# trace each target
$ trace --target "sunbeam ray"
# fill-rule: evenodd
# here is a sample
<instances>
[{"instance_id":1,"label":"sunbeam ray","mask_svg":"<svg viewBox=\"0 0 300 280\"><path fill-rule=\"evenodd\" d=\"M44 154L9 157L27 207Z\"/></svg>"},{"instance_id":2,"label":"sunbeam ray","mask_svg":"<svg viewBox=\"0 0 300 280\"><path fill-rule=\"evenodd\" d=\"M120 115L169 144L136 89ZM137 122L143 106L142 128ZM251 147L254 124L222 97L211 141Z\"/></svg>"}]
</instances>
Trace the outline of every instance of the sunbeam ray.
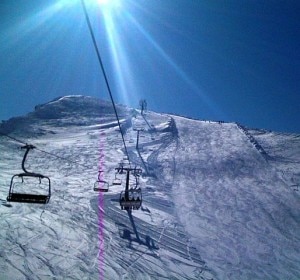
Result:
<instances>
[{"instance_id":1,"label":"sunbeam ray","mask_svg":"<svg viewBox=\"0 0 300 280\"><path fill-rule=\"evenodd\" d=\"M130 13L126 13L127 18L140 32L146 39L155 49L160 55L172 68L180 78L184 80L187 83L194 93L198 95L202 100L210 109L212 111L217 115L225 116L224 115L224 114L220 108L214 103L212 99L207 96L203 91L175 62L163 49L150 35L139 23Z\"/></svg>"},{"instance_id":2,"label":"sunbeam ray","mask_svg":"<svg viewBox=\"0 0 300 280\"><path fill-rule=\"evenodd\" d=\"M129 59L129 54L128 54L120 35L120 31L121 32L116 23L118 18L122 17L122 13L119 13L121 6L120 1L114 1L108 5L106 1L101 4L102 21L106 33L107 43L109 47L109 53L111 57L111 64L110 68L112 69L112 78L114 82L114 86L118 100L127 105L136 105L138 97L137 89L135 85L135 79L132 70L132 66Z\"/></svg>"}]
</instances>

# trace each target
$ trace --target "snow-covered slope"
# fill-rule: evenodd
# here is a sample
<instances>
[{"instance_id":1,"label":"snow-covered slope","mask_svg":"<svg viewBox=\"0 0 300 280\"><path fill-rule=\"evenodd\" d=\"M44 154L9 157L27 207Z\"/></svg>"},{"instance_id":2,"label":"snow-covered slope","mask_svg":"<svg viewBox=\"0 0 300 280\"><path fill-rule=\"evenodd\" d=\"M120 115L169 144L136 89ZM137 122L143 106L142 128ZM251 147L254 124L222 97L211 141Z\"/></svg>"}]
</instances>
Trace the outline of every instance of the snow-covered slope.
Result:
<instances>
[{"instance_id":1,"label":"snow-covered slope","mask_svg":"<svg viewBox=\"0 0 300 280\"><path fill-rule=\"evenodd\" d=\"M0 279L300 279L300 201L298 188L300 171L300 136L248 129L238 124L192 120L176 116L147 112L143 117L138 111L121 106L117 106L131 161L143 169L140 185L143 191L143 204L141 209L130 213L121 210L118 201L122 186L112 186L107 194L93 192L93 186L99 169L104 170L104 178L111 183L115 177L115 169L125 156L122 141L112 109L109 103L85 96L67 96L36 107L35 111L23 117L15 118L1 124L0 131L26 143L34 144L38 148L29 153L27 165L29 170L42 173L50 177L52 184L52 194L50 202L46 206L6 202L11 176L21 172L21 163L24 150L17 149L22 144L4 136L0 137L1 160L0 219ZM137 130L141 129L138 150L136 148Z\"/></svg>"}]
</instances>

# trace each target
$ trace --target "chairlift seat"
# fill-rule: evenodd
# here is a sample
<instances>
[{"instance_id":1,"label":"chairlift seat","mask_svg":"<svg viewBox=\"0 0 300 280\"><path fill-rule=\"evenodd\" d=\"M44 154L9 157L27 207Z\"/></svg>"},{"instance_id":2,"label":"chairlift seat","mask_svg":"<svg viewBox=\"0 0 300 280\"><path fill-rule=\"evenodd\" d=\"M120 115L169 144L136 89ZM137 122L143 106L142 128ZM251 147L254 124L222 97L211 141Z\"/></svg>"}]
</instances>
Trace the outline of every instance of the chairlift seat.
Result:
<instances>
[{"instance_id":1,"label":"chairlift seat","mask_svg":"<svg viewBox=\"0 0 300 280\"><path fill-rule=\"evenodd\" d=\"M121 185L122 184L122 180L117 178L118 179L114 179L112 183L112 185Z\"/></svg>"},{"instance_id":2,"label":"chairlift seat","mask_svg":"<svg viewBox=\"0 0 300 280\"><path fill-rule=\"evenodd\" d=\"M141 206L142 202L140 201L120 201L120 205L122 210L138 210Z\"/></svg>"},{"instance_id":3,"label":"chairlift seat","mask_svg":"<svg viewBox=\"0 0 300 280\"><path fill-rule=\"evenodd\" d=\"M10 193L7 198L7 201L12 202L31 203L42 204L46 204L49 202L50 198L50 196L48 195L28 194L24 193Z\"/></svg>"},{"instance_id":4,"label":"chairlift seat","mask_svg":"<svg viewBox=\"0 0 300 280\"><path fill-rule=\"evenodd\" d=\"M109 184L105 181L96 181L94 185L94 191L103 192L108 192L109 188Z\"/></svg>"},{"instance_id":5,"label":"chairlift seat","mask_svg":"<svg viewBox=\"0 0 300 280\"><path fill-rule=\"evenodd\" d=\"M122 191L120 194L120 201L119 199L120 205L122 210L137 210L141 207L142 203L142 194L140 189L135 190L133 189L127 191Z\"/></svg>"}]
</instances>

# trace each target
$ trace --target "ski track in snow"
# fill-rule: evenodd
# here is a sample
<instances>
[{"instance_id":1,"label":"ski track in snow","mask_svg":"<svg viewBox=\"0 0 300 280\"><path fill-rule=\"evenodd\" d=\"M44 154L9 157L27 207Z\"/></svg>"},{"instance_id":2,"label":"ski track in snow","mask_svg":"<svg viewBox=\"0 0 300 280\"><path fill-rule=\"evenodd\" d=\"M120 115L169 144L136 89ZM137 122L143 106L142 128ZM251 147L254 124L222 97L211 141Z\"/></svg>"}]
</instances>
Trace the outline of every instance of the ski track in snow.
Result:
<instances>
[{"instance_id":1,"label":"ski track in snow","mask_svg":"<svg viewBox=\"0 0 300 280\"><path fill-rule=\"evenodd\" d=\"M281 179L264 157L249 141L248 137L239 130L235 124L204 123L196 125L195 121L187 120L179 117L175 118L179 134L179 143L175 158L176 163L175 178L173 187L174 199L180 220L190 234L201 256L207 261L207 265L213 269L218 279L296 279L300 278L299 268L297 264L300 250L299 243L300 224L299 197L295 195ZM188 139L192 133L193 143Z\"/></svg>"},{"instance_id":2,"label":"ski track in snow","mask_svg":"<svg viewBox=\"0 0 300 280\"><path fill-rule=\"evenodd\" d=\"M285 135L274 135L279 139L276 143L270 134L242 128L238 124L199 121L149 112L142 116L137 110L134 118L129 111L122 114L122 127L132 163L142 167L144 171L139 183L143 191L143 204L141 210L130 213L120 210L118 199L122 186L113 186L107 194L93 192L93 185L96 180L99 168L104 168L104 179L111 183L115 177L115 169L125 156L118 128L109 108L105 106L103 117L95 114L74 117L66 111L62 114L59 108L70 101L76 110L85 107L76 105L76 97L66 97L37 108L37 115L44 117L22 122L30 123L30 133L25 132L15 122L16 136L48 152L70 160L66 161L35 150L30 152L26 166L31 170L45 174L51 178L52 195L48 205L5 203L12 174L20 173L23 152L15 148L20 145L10 139L0 138L1 159L0 220L0 279L299 279L300 235L299 193L290 187L292 183L297 183L299 173L299 138ZM279 138L291 140L295 155L288 149L289 163L284 157L284 147ZM61 116L57 120L44 118L50 112ZM136 130L140 130L139 146L136 150ZM81 102L94 103L87 98Z\"/></svg>"}]
</instances>

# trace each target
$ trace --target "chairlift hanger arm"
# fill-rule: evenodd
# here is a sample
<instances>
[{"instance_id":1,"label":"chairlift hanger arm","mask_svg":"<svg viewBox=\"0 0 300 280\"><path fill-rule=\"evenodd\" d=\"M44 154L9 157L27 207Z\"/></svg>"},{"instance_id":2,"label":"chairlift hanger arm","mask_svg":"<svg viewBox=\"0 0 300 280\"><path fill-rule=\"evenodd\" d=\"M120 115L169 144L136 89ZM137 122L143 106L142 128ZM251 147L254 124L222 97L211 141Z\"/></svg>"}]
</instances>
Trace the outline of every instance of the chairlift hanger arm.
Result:
<instances>
[{"instance_id":1,"label":"chairlift hanger arm","mask_svg":"<svg viewBox=\"0 0 300 280\"><path fill-rule=\"evenodd\" d=\"M1 135L13 140L14 141L23 145L23 146L19 148L24 149L28 148L29 146L32 150L34 148L39 151L52 157L54 157L58 159L66 161L77 166L79 166L86 169L90 169L91 167L84 164L81 164L78 162L65 157L59 156L55 154L48 152L37 147L27 143L22 140L16 138L11 136L6 133L0 131L0 137Z\"/></svg>"},{"instance_id":2,"label":"chairlift hanger arm","mask_svg":"<svg viewBox=\"0 0 300 280\"><path fill-rule=\"evenodd\" d=\"M98 173L98 181L101 181L101 179L100 176L101 178L101 173L103 173L103 170L99 170Z\"/></svg>"},{"instance_id":3,"label":"chairlift hanger arm","mask_svg":"<svg viewBox=\"0 0 300 280\"><path fill-rule=\"evenodd\" d=\"M27 144L24 146L20 148L22 149L26 149L25 153L23 157L22 164L22 168L25 173L30 173L34 174L32 172L28 172L25 167L25 162L28 154L30 150L35 148L35 146Z\"/></svg>"}]
</instances>

